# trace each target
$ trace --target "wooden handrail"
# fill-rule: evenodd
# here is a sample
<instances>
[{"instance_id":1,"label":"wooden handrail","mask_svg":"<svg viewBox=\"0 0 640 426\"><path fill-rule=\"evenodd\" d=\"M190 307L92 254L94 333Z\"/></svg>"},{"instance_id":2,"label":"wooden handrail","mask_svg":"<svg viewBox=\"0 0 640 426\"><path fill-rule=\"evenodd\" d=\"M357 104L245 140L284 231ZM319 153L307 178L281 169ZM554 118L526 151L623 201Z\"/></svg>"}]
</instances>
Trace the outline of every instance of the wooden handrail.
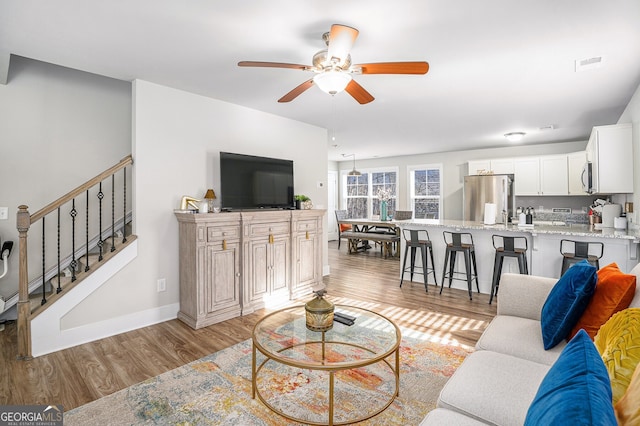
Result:
<instances>
[{"instance_id":1,"label":"wooden handrail","mask_svg":"<svg viewBox=\"0 0 640 426\"><path fill-rule=\"evenodd\" d=\"M87 190L128 165L133 164L133 160L131 155L127 155L120 162L108 169L66 194L46 206L35 213L31 215L31 222L32 224L74 198L83 193Z\"/></svg>"},{"instance_id":2,"label":"wooden handrail","mask_svg":"<svg viewBox=\"0 0 640 426\"><path fill-rule=\"evenodd\" d=\"M33 214L29 214L27 205L19 205L17 215L17 227L19 234L19 290L17 326L18 359L30 359L32 355L30 326L31 318L31 308L29 298L27 250L27 242L28 232L31 225L91 188L133 163L132 155L128 155L115 165L106 170Z\"/></svg>"}]
</instances>

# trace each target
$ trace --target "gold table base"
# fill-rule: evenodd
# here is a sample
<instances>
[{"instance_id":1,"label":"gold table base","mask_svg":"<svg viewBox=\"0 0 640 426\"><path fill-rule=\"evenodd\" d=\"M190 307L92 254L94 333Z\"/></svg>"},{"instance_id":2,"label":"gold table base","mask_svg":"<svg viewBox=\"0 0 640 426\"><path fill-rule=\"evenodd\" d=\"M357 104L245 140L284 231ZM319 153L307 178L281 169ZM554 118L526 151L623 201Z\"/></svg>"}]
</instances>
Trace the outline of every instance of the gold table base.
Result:
<instances>
[{"instance_id":1,"label":"gold table base","mask_svg":"<svg viewBox=\"0 0 640 426\"><path fill-rule=\"evenodd\" d=\"M400 373L399 364L399 342L391 353L395 355L395 369L386 358L391 354L386 353L379 356L342 366L335 367L319 364L315 368L306 364L302 366L292 360L285 360L274 357L274 354L262 350L252 341L252 398L258 397L270 410L290 420L313 425L345 425L360 422L376 416L390 406L399 394ZM265 400L258 389L257 380L258 375L266 363L270 360L297 368L329 372L329 392L328 423L311 421L307 419L296 418L281 411ZM362 417L341 422L334 423L334 393L335 371L349 370L375 364L383 361L394 374L395 382L395 390L388 402L378 409ZM322 332L322 339L318 341L310 341L285 347L278 351L280 353L299 346L306 346L320 343L322 347L322 359L325 360L325 332ZM347 342L330 342L331 345L339 345L355 347L371 353L376 353L365 347ZM256 359L257 350L267 358L258 365Z\"/></svg>"}]
</instances>

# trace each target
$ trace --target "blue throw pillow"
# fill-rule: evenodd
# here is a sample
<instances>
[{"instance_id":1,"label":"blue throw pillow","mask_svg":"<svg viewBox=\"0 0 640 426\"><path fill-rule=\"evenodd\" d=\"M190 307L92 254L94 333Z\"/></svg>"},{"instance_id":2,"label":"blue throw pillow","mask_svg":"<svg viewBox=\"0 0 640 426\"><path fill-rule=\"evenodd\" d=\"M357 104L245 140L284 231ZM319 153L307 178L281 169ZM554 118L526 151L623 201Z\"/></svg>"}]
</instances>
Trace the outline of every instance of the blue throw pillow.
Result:
<instances>
[{"instance_id":1,"label":"blue throw pillow","mask_svg":"<svg viewBox=\"0 0 640 426\"><path fill-rule=\"evenodd\" d=\"M553 287L544 304L541 313L541 325L543 341L545 350L551 349L568 336L584 312L595 290L597 279L597 269L584 260L569 268Z\"/></svg>"},{"instance_id":2,"label":"blue throw pillow","mask_svg":"<svg viewBox=\"0 0 640 426\"><path fill-rule=\"evenodd\" d=\"M580 330L563 350L560 356L548 372L541 384L533 401L528 410L524 426L555 425L617 425L612 402L612 393L607 370L593 342L584 330Z\"/></svg>"}]
</instances>

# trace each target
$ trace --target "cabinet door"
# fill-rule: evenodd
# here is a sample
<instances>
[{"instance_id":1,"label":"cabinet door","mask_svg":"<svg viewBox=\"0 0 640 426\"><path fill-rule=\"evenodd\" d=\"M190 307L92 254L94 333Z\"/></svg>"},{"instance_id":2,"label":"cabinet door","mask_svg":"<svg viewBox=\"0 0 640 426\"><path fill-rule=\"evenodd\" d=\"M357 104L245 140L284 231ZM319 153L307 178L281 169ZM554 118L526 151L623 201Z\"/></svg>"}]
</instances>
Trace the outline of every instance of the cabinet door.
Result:
<instances>
[{"instance_id":1,"label":"cabinet door","mask_svg":"<svg viewBox=\"0 0 640 426\"><path fill-rule=\"evenodd\" d=\"M296 236L296 276L293 289L294 292L303 290L306 287L310 288L319 280L319 273L317 265L317 261L319 254L318 236L314 233L307 234L300 234Z\"/></svg>"},{"instance_id":2,"label":"cabinet door","mask_svg":"<svg viewBox=\"0 0 640 426\"><path fill-rule=\"evenodd\" d=\"M468 175L477 175L483 172L488 172L490 169L490 160L472 160L468 162Z\"/></svg>"},{"instance_id":3,"label":"cabinet door","mask_svg":"<svg viewBox=\"0 0 640 426\"><path fill-rule=\"evenodd\" d=\"M271 271L270 294L282 293L286 295L282 300L288 300L289 274L290 264L289 257L290 247L288 238L276 239L269 247L271 254Z\"/></svg>"},{"instance_id":4,"label":"cabinet door","mask_svg":"<svg viewBox=\"0 0 640 426\"><path fill-rule=\"evenodd\" d=\"M239 242L227 243L226 250L217 244L206 247L206 276L205 295L204 299L207 313L214 313L223 309L232 307L236 307L240 305L240 284L239 275L240 267Z\"/></svg>"},{"instance_id":5,"label":"cabinet door","mask_svg":"<svg viewBox=\"0 0 640 426\"><path fill-rule=\"evenodd\" d=\"M582 174L583 168L587 160L587 155L585 151L578 152L567 154L568 180L568 189L569 195L586 195L582 185Z\"/></svg>"},{"instance_id":6,"label":"cabinet door","mask_svg":"<svg viewBox=\"0 0 640 426\"><path fill-rule=\"evenodd\" d=\"M567 155L558 155L556 156L548 156L540 157L540 195L568 195L568 176Z\"/></svg>"},{"instance_id":7,"label":"cabinet door","mask_svg":"<svg viewBox=\"0 0 640 426\"><path fill-rule=\"evenodd\" d=\"M514 175L515 195L519 196L528 195L539 195L540 191L540 163L538 157L532 157L530 158L516 158L514 161Z\"/></svg>"},{"instance_id":8,"label":"cabinet door","mask_svg":"<svg viewBox=\"0 0 640 426\"><path fill-rule=\"evenodd\" d=\"M251 241L249 245L250 255L250 270L248 280L249 284L248 295L250 302L259 301L269 293L269 285L271 270L270 254L269 249L269 244L267 239Z\"/></svg>"},{"instance_id":9,"label":"cabinet door","mask_svg":"<svg viewBox=\"0 0 640 426\"><path fill-rule=\"evenodd\" d=\"M490 163L492 172L495 174L514 174L514 160L510 158L506 159L493 159Z\"/></svg>"}]
</instances>

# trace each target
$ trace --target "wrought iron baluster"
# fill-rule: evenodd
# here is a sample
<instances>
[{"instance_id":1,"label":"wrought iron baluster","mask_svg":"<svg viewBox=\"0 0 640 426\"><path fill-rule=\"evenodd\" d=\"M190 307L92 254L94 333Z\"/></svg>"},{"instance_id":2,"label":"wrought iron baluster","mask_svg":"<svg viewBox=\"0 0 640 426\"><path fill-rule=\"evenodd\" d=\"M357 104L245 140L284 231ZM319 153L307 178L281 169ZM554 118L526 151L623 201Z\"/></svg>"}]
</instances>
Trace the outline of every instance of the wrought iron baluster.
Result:
<instances>
[{"instance_id":1,"label":"wrought iron baluster","mask_svg":"<svg viewBox=\"0 0 640 426\"><path fill-rule=\"evenodd\" d=\"M127 213L126 208L126 167L124 167L123 170L123 225L122 229L123 233L123 238L122 243L125 243L127 241L126 234L126 217Z\"/></svg>"},{"instance_id":2,"label":"wrought iron baluster","mask_svg":"<svg viewBox=\"0 0 640 426\"><path fill-rule=\"evenodd\" d=\"M78 262L75 257L75 220L77 215L77 211L75 207L75 197L72 200L72 208L70 212L70 215L72 219L72 260L70 264L71 270L72 275L71 280L73 283L76 279L76 270Z\"/></svg>"},{"instance_id":3,"label":"wrought iron baluster","mask_svg":"<svg viewBox=\"0 0 640 426\"><path fill-rule=\"evenodd\" d=\"M59 293L62 291L61 284L61 259L60 261L61 254L61 250L60 245L61 247L60 236L60 206L57 209L57 278L58 284L56 292Z\"/></svg>"},{"instance_id":4,"label":"wrought iron baluster","mask_svg":"<svg viewBox=\"0 0 640 426\"><path fill-rule=\"evenodd\" d=\"M86 193L86 204L85 208L86 212L85 218L86 218L86 256L85 254L86 263L84 271L87 272L90 270L89 261L89 191L87 188Z\"/></svg>"},{"instance_id":5,"label":"wrought iron baluster","mask_svg":"<svg viewBox=\"0 0 640 426\"><path fill-rule=\"evenodd\" d=\"M115 247L115 175L113 174L111 175L112 181L112 204L111 208L112 212L112 219L111 230L112 234L111 239L112 237L112 243L110 251L112 252L116 250Z\"/></svg>"},{"instance_id":6,"label":"wrought iron baluster","mask_svg":"<svg viewBox=\"0 0 640 426\"><path fill-rule=\"evenodd\" d=\"M104 194L102 190L102 181L99 184L99 191L97 195L99 202L99 238L98 242L99 252L99 256L98 261L103 261L103 251L104 241L102 238L102 201L104 197Z\"/></svg>"},{"instance_id":7,"label":"wrought iron baluster","mask_svg":"<svg viewBox=\"0 0 640 426\"><path fill-rule=\"evenodd\" d=\"M45 249L46 245L45 238L45 218L47 217L42 217L42 296L41 305L47 304L46 295L46 289L45 272L46 256Z\"/></svg>"}]
</instances>

